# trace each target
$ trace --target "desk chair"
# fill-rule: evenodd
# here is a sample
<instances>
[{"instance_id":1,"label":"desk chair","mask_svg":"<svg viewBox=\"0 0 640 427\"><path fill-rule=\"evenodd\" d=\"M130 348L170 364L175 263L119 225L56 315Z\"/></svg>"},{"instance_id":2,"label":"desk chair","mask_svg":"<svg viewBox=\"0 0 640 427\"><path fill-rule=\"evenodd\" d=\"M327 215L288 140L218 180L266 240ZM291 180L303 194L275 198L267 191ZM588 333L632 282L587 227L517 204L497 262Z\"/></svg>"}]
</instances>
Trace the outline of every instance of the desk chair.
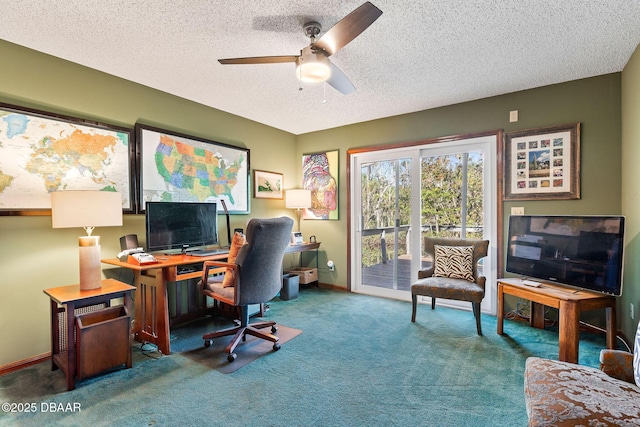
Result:
<instances>
[{"instance_id":1,"label":"desk chair","mask_svg":"<svg viewBox=\"0 0 640 427\"><path fill-rule=\"evenodd\" d=\"M471 301L476 323L478 335L482 335L480 315L480 306L485 294L485 286L486 278L478 275L478 261L487 255L489 240L453 239L436 238L424 237L424 249L425 253L432 256L433 261L430 268L418 272L419 280L412 284L411 288L412 300L412 316L411 321L415 323L417 306L417 296L419 295L431 297L431 307L435 310L436 298Z\"/></svg>"},{"instance_id":2,"label":"desk chair","mask_svg":"<svg viewBox=\"0 0 640 427\"><path fill-rule=\"evenodd\" d=\"M218 301L239 308L240 318L236 326L203 335L205 347L209 347L213 339L222 336L235 335L226 349L228 362L233 362L237 356L234 351L240 340L245 340L247 334L273 342L273 351L280 349L279 338L272 334L277 331L276 322L268 321L249 324L248 305L261 304L270 301L282 288L282 265L284 252L289 243L293 220L286 217L268 219L253 219L249 221L246 231L246 245L242 235L237 232L233 239L227 262L208 261L204 263L202 280L198 284L202 293ZM224 267L227 271L222 275L209 277L209 269ZM271 333L263 331L266 327L271 327Z\"/></svg>"}]
</instances>

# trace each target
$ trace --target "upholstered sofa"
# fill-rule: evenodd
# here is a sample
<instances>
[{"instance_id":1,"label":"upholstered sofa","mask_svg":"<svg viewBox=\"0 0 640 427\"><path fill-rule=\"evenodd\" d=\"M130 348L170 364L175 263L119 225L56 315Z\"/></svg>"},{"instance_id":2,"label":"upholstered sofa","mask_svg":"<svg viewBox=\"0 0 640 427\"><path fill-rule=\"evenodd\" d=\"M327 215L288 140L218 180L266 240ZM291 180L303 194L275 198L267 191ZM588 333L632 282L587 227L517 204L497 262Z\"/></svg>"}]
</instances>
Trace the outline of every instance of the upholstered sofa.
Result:
<instances>
[{"instance_id":1,"label":"upholstered sofa","mask_svg":"<svg viewBox=\"0 0 640 427\"><path fill-rule=\"evenodd\" d=\"M600 369L564 362L534 357L527 358L524 381L526 406L529 419L529 426L598 426L640 426L640 389L634 382L633 354L617 350L602 350L600 357Z\"/></svg>"}]
</instances>

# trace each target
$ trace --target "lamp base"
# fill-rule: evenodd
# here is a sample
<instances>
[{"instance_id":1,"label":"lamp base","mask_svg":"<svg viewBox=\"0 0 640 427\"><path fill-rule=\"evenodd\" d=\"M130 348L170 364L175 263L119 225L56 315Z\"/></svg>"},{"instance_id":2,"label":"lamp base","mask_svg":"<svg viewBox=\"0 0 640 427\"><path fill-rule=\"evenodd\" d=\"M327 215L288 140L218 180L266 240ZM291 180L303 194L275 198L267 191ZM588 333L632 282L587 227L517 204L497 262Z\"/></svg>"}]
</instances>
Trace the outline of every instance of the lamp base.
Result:
<instances>
[{"instance_id":1,"label":"lamp base","mask_svg":"<svg viewBox=\"0 0 640 427\"><path fill-rule=\"evenodd\" d=\"M100 258L101 258L100 236L83 236L79 238L79 258L80 280L80 290L91 290L101 288L102 275Z\"/></svg>"},{"instance_id":2,"label":"lamp base","mask_svg":"<svg viewBox=\"0 0 640 427\"><path fill-rule=\"evenodd\" d=\"M302 209L301 208L297 208L296 211L297 220L298 232L302 231L300 227L301 225Z\"/></svg>"}]
</instances>

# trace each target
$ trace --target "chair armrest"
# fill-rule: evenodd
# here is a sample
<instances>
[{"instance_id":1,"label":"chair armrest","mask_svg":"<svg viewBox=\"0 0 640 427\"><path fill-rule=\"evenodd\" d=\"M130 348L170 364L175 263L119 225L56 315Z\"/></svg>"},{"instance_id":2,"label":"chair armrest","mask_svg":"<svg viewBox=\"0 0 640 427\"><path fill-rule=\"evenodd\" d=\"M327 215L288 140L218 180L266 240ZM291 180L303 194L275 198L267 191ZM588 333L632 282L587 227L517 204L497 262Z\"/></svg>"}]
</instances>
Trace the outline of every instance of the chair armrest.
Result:
<instances>
[{"instance_id":1,"label":"chair armrest","mask_svg":"<svg viewBox=\"0 0 640 427\"><path fill-rule=\"evenodd\" d=\"M235 264L226 262L214 261L205 261L203 264L202 277L202 281L205 282L208 280L208 276L213 272L210 271L212 268L218 270L217 272L222 272L230 269L235 272L235 270L237 267Z\"/></svg>"},{"instance_id":2,"label":"chair armrest","mask_svg":"<svg viewBox=\"0 0 640 427\"><path fill-rule=\"evenodd\" d=\"M626 351L606 349L600 351L600 369L611 377L619 379L630 383L635 384L633 368L633 354Z\"/></svg>"},{"instance_id":3,"label":"chair armrest","mask_svg":"<svg viewBox=\"0 0 640 427\"><path fill-rule=\"evenodd\" d=\"M433 267L430 268L422 270L419 270L418 274L418 278L421 279L429 277L432 277L434 271Z\"/></svg>"},{"instance_id":4,"label":"chair armrest","mask_svg":"<svg viewBox=\"0 0 640 427\"><path fill-rule=\"evenodd\" d=\"M214 261L205 261L203 264L202 277L197 285L200 292L213 298L220 299L212 294L211 291L213 290L210 286L210 282L209 278L210 274L225 273L229 270L234 277L237 273L236 272L238 268L236 264L224 262Z\"/></svg>"}]
</instances>

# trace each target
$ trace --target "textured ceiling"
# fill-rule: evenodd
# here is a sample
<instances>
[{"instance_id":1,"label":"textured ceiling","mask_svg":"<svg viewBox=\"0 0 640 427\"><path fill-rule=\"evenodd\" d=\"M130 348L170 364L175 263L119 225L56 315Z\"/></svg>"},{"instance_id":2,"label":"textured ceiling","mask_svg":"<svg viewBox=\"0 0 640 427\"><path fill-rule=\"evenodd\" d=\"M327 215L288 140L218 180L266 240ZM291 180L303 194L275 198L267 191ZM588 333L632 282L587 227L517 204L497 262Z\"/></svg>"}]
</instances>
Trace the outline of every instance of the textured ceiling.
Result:
<instances>
[{"instance_id":1,"label":"textured ceiling","mask_svg":"<svg viewBox=\"0 0 640 427\"><path fill-rule=\"evenodd\" d=\"M561 82L621 71L640 41L640 0L371 0L384 14L356 39L330 58L352 80L357 92L344 96L326 84L301 84L295 77L295 64L219 65L218 58L297 54L309 42L302 32L302 24L313 19L321 23L325 31L361 4L364 0L252 0L248 1L200 0L15 0L3 2L0 12L0 38L296 134L304 133L442 106Z\"/></svg>"}]
</instances>

